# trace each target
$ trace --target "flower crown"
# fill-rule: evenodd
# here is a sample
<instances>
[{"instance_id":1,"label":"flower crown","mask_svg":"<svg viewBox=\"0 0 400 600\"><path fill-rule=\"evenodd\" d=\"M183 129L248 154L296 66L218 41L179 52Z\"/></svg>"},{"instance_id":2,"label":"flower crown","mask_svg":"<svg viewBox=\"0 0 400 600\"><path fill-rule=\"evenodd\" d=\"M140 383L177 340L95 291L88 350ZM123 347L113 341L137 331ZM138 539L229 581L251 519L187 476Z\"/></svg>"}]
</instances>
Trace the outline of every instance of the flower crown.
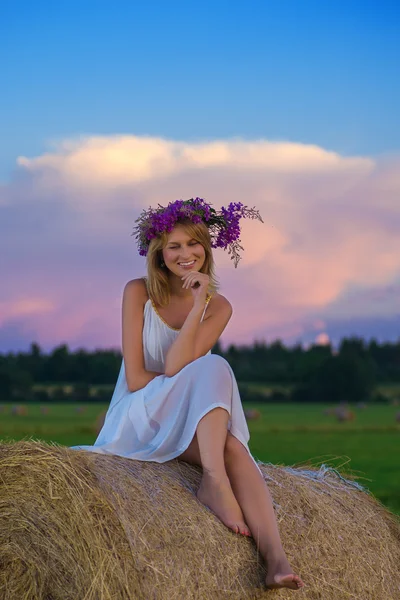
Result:
<instances>
[{"instance_id":1,"label":"flower crown","mask_svg":"<svg viewBox=\"0 0 400 600\"><path fill-rule=\"evenodd\" d=\"M211 205L201 198L196 197L188 200L178 200L169 203L166 208L159 205L157 209L144 209L135 221L138 225L134 227L133 234L136 238L140 256L147 256L150 241L164 232L171 232L176 223L188 219L194 223L203 222L208 227L211 239L211 247L227 249L236 267L240 259L239 250L245 250L240 244L240 232L239 219L244 218L257 219L263 221L258 211L254 208L249 208L241 203L230 203L227 208L222 207L220 211L216 211Z\"/></svg>"}]
</instances>

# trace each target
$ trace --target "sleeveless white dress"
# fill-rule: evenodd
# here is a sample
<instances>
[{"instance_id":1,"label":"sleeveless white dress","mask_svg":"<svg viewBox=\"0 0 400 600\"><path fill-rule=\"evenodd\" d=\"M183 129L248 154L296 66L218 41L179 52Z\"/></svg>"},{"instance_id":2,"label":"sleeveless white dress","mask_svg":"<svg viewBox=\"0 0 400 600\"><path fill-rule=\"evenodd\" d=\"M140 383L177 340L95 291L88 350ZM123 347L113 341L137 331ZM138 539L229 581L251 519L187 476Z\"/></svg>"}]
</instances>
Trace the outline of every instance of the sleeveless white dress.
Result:
<instances>
[{"instance_id":1,"label":"sleeveless white dress","mask_svg":"<svg viewBox=\"0 0 400 600\"><path fill-rule=\"evenodd\" d=\"M170 378L163 374L156 377L140 390L130 392L126 381L124 361L123 359L118 378L102 429L93 445L72 446L71 449L118 455L137 460L163 463L177 457L186 450L193 438L201 418L214 408L221 407L229 412L228 430L244 445L254 462L258 466L248 447L249 433L241 402L237 384L233 371L225 358L209 353L191 362ZM179 334L179 330L167 325L149 298L144 307L143 344L145 369L161 373L165 371L165 357L170 346ZM202 321L208 305L207 301L200 321Z\"/></svg>"}]
</instances>

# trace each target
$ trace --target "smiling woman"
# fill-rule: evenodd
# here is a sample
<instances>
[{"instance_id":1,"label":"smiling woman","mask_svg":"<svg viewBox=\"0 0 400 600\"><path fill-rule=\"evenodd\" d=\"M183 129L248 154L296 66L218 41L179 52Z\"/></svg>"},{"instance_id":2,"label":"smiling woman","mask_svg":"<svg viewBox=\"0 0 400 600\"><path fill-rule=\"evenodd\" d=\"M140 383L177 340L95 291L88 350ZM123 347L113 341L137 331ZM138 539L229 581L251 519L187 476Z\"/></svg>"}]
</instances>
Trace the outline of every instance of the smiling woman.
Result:
<instances>
[{"instance_id":1,"label":"smiling woman","mask_svg":"<svg viewBox=\"0 0 400 600\"><path fill-rule=\"evenodd\" d=\"M196 497L215 513L226 526L238 534L255 537L260 552L268 563L267 586L300 589L304 584L290 567L281 542L271 498L262 474L248 447L249 433L233 371L225 359L210 353L231 318L232 306L217 290L209 222L214 210L198 198L191 201L178 201L149 215L146 211L139 233L141 252L147 255L148 277L129 281L124 288L122 308L122 337L123 359L116 387L101 431L94 445L73 447L100 453L110 453L144 461L165 462L175 458L200 466L204 472ZM214 221L218 226L217 243L222 247L232 246L237 254L240 229L238 223L240 216L246 216L246 208L239 204L222 210L223 217Z\"/></svg>"},{"instance_id":2,"label":"smiling woman","mask_svg":"<svg viewBox=\"0 0 400 600\"><path fill-rule=\"evenodd\" d=\"M157 306L167 306L171 300L171 296L178 298L192 298L190 290L182 290L180 278L187 272L193 270L208 276L208 290L213 295L218 289L218 283L215 274L215 268L210 236L207 226L203 223L194 223L187 218L180 221L171 232L164 232L152 240L147 254L148 274L148 286L149 294ZM187 266L181 263L194 263Z\"/></svg>"}]
</instances>

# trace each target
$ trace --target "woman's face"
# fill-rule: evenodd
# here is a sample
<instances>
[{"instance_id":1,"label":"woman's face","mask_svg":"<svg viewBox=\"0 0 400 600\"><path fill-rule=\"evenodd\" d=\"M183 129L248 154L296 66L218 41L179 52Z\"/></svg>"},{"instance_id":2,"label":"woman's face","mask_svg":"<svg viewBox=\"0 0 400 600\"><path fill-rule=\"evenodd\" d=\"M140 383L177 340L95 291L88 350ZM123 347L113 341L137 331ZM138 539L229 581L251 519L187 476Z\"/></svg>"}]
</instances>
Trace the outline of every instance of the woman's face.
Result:
<instances>
[{"instance_id":1,"label":"woman's face","mask_svg":"<svg viewBox=\"0 0 400 600\"><path fill-rule=\"evenodd\" d=\"M173 230L169 233L167 243L162 251L163 259L167 268L175 274L181 277L185 273L194 270L199 271L203 265L205 260L205 251L203 246L196 240L190 236L182 225L176 225Z\"/></svg>"}]
</instances>

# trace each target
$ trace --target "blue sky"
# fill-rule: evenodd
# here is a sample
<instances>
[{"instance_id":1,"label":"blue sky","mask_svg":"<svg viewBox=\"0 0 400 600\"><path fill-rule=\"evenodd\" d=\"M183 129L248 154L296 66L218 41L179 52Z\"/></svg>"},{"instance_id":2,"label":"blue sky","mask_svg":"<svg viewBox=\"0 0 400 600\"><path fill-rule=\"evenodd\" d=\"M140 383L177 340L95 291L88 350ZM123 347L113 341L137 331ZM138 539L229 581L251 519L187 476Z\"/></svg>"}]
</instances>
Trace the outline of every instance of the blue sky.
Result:
<instances>
[{"instance_id":1,"label":"blue sky","mask_svg":"<svg viewBox=\"0 0 400 600\"><path fill-rule=\"evenodd\" d=\"M2 2L0 23L2 88L0 103L0 128L2 135L0 158L0 175L4 180L13 168L17 155L31 156L46 150L49 141L74 135L130 133L189 140L239 137L298 141L317 144L344 154L360 153L372 155L396 151L400 145L400 78L398 74L400 55L400 3L393 1L372 1L270 0L245 2L207 1L199 3L176 1L39 1Z\"/></svg>"},{"instance_id":2,"label":"blue sky","mask_svg":"<svg viewBox=\"0 0 400 600\"><path fill-rule=\"evenodd\" d=\"M248 343L255 339L337 343L344 334L385 339L399 338L400 274L400 41L400 2L381 0L277 0L226 2L61 0L56 2L4 0L0 5L0 253L4 257L0 298L0 350L27 348L33 340L47 349L64 342L74 347L119 346L121 293L126 280L145 274L144 260L135 253L130 233L139 210L178 198L203 197L218 207L237 200L258 207L266 222L262 230L259 223L243 223L244 258L236 272L223 251L214 253L222 291L234 304L234 316L222 341Z\"/></svg>"}]
</instances>

